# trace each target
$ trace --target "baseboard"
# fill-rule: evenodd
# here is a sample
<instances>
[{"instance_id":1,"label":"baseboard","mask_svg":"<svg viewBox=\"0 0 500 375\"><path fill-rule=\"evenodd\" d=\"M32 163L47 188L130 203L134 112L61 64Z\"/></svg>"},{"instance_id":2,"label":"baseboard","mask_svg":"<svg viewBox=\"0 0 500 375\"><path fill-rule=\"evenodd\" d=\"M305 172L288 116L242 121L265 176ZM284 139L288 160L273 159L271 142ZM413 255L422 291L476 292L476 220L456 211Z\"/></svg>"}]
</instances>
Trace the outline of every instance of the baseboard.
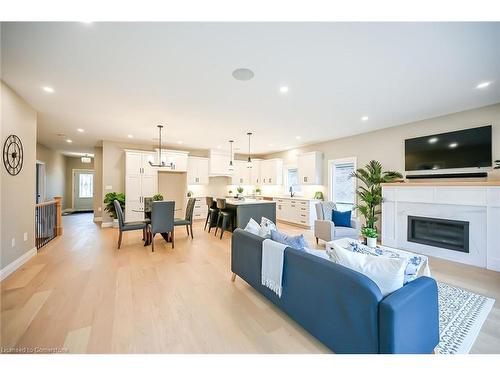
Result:
<instances>
[{"instance_id":1,"label":"baseboard","mask_svg":"<svg viewBox=\"0 0 500 375\"><path fill-rule=\"evenodd\" d=\"M21 256L0 270L0 281L4 280L6 278L34 256L37 254L37 250L38 249L34 248L25 253Z\"/></svg>"},{"instance_id":2,"label":"baseboard","mask_svg":"<svg viewBox=\"0 0 500 375\"><path fill-rule=\"evenodd\" d=\"M101 228L106 228L113 227L113 222L102 222L101 224Z\"/></svg>"}]
</instances>

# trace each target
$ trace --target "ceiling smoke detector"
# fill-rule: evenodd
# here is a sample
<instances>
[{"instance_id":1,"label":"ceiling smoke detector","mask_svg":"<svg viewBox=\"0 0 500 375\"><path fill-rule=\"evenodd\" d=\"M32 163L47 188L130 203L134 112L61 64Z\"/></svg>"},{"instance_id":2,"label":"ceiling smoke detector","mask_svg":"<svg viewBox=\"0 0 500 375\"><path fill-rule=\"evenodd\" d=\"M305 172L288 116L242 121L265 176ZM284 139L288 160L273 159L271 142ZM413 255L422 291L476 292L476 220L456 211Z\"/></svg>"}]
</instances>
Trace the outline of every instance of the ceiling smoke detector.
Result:
<instances>
[{"instance_id":1,"label":"ceiling smoke detector","mask_svg":"<svg viewBox=\"0 0 500 375\"><path fill-rule=\"evenodd\" d=\"M247 68L240 68L233 71L232 76L237 80L242 81L246 81L251 80L254 76L254 72L251 70Z\"/></svg>"}]
</instances>

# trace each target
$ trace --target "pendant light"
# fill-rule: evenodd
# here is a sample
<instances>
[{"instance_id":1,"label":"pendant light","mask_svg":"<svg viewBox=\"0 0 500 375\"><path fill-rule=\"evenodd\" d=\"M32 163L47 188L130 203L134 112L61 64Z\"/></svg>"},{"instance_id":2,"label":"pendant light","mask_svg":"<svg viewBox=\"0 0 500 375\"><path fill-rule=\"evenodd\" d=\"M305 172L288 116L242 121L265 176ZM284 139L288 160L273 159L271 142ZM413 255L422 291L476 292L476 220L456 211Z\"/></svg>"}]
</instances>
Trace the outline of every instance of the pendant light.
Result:
<instances>
[{"instance_id":1,"label":"pendant light","mask_svg":"<svg viewBox=\"0 0 500 375\"><path fill-rule=\"evenodd\" d=\"M159 136L158 155L158 164L155 164L151 161L149 161L149 164L153 167L167 167L173 169L174 169L174 167L173 163L165 164L165 163L161 158L161 149L162 151L161 142L161 137L163 125L157 125L157 126L159 130Z\"/></svg>"},{"instance_id":2,"label":"pendant light","mask_svg":"<svg viewBox=\"0 0 500 375\"><path fill-rule=\"evenodd\" d=\"M250 154L250 145L252 133L250 132L247 133L248 137L248 155L247 164L247 168L252 168L252 162Z\"/></svg>"},{"instance_id":3,"label":"pendant light","mask_svg":"<svg viewBox=\"0 0 500 375\"><path fill-rule=\"evenodd\" d=\"M234 171L233 158L233 140L229 140L230 146L230 157L229 168L228 168L230 172Z\"/></svg>"}]
</instances>

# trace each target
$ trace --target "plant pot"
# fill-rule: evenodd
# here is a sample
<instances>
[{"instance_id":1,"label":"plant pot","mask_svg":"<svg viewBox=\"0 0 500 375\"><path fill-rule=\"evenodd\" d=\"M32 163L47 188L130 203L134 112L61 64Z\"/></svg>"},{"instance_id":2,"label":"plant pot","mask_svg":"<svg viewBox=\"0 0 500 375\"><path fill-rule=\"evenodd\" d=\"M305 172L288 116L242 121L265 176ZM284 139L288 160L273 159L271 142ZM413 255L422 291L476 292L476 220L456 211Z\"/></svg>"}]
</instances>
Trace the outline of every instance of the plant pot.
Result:
<instances>
[{"instance_id":1,"label":"plant pot","mask_svg":"<svg viewBox=\"0 0 500 375\"><path fill-rule=\"evenodd\" d=\"M367 246L371 248L375 248L377 245L377 238L370 238L368 237L366 238L367 242Z\"/></svg>"},{"instance_id":2,"label":"plant pot","mask_svg":"<svg viewBox=\"0 0 500 375\"><path fill-rule=\"evenodd\" d=\"M118 221L118 219L113 219L113 228L118 228L119 224Z\"/></svg>"}]
</instances>

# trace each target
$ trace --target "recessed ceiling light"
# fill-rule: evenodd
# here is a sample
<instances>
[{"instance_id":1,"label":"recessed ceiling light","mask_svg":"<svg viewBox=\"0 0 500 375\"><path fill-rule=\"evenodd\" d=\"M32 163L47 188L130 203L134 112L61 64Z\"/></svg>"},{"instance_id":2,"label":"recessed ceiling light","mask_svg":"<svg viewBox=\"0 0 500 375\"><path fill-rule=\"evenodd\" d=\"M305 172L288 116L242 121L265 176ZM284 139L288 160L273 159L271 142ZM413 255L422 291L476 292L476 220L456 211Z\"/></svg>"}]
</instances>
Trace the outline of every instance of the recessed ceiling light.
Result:
<instances>
[{"instance_id":1,"label":"recessed ceiling light","mask_svg":"<svg viewBox=\"0 0 500 375\"><path fill-rule=\"evenodd\" d=\"M361 116L361 121L366 121L370 118L367 116L363 116L362 118Z\"/></svg>"},{"instance_id":2,"label":"recessed ceiling light","mask_svg":"<svg viewBox=\"0 0 500 375\"><path fill-rule=\"evenodd\" d=\"M126 136L129 138L133 138L133 135L130 134Z\"/></svg>"},{"instance_id":3,"label":"recessed ceiling light","mask_svg":"<svg viewBox=\"0 0 500 375\"><path fill-rule=\"evenodd\" d=\"M274 144L269 144L269 147L274 147Z\"/></svg>"},{"instance_id":4,"label":"recessed ceiling light","mask_svg":"<svg viewBox=\"0 0 500 375\"><path fill-rule=\"evenodd\" d=\"M286 93L290 90L289 89L287 86L284 86L280 87L279 91L282 93Z\"/></svg>"},{"instance_id":5,"label":"recessed ceiling light","mask_svg":"<svg viewBox=\"0 0 500 375\"><path fill-rule=\"evenodd\" d=\"M179 141L176 143L180 144L183 144L183 141Z\"/></svg>"},{"instance_id":6,"label":"recessed ceiling light","mask_svg":"<svg viewBox=\"0 0 500 375\"><path fill-rule=\"evenodd\" d=\"M449 144L449 148L456 148L458 145L458 143L454 142Z\"/></svg>"},{"instance_id":7,"label":"recessed ceiling light","mask_svg":"<svg viewBox=\"0 0 500 375\"><path fill-rule=\"evenodd\" d=\"M251 80L254 76L254 72L251 70L247 68L241 68L234 70L232 73L233 78L240 81L246 81Z\"/></svg>"},{"instance_id":8,"label":"recessed ceiling light","mask_svg":"<svg viewBox=\"0 0 500 375\"><path fill-rule=\"evenodd\" d=\"M87 24L91 24L94 22L92 21L81 21L82 23Z\"/></svg>"},{"instance_id":9,"label":"recessed ceiling light","mask_svg":"<svg viewBox=\"0 0 500 375\"><path fill-rule=\"evenodd\" d=\"M437 137L433 137L429 139L428 142L432 144L436 143L439 139Z\"/></svg>"},{"instance_id":10,"label":"recessed ceiling light","mask_svg":"<svg viewBox=\"0 0 500 375\"><path fill-rule=\"evenodd\" d=\"M300 136L296 136L295 138L296 140L300 140L302 138Z\"/></svg>"},{"instance_id":11,"label":"recessed ceiling light","mask_svg":"<svg viewBox=\"0 0 500 375\"><path fill-rule=\"evenodd\" d=\"M67 139L66 141L67 143L71 143L74 142L70 139Z\"/></svg>"},{"instance_id":12,"label":"recessed ceiling light","mask_svg":"<svg viewBox=\"0 0 500 375\"><path fill-rule=\"evenodd\" d=\"M490 82L483 82L479 83L476 87L478 89L482 89L487 87L492 83Z\"/></svg>"},{"instance_id":13,"label":"recessed ceiling light","mask_svg":"<svg viewBox=\"0 0 500 375\"><path fill-rule=\"evenodd\" d=\"M48 86L44 86L43 88L42 86L43 91L47 92L48 93L54 93L54 89L53 88Z\"/></svg>"},{"instance_id":14,"label":"recessed ceiling light","mask_svg":"<svg viewBox=\"0 0 500 375\"><path fill-rule=\"evenodd\" d=\"M84 131L84 129L80 128L78 128L77 131L81 133L85 132Z\"/></svg>"}]
</instances>

